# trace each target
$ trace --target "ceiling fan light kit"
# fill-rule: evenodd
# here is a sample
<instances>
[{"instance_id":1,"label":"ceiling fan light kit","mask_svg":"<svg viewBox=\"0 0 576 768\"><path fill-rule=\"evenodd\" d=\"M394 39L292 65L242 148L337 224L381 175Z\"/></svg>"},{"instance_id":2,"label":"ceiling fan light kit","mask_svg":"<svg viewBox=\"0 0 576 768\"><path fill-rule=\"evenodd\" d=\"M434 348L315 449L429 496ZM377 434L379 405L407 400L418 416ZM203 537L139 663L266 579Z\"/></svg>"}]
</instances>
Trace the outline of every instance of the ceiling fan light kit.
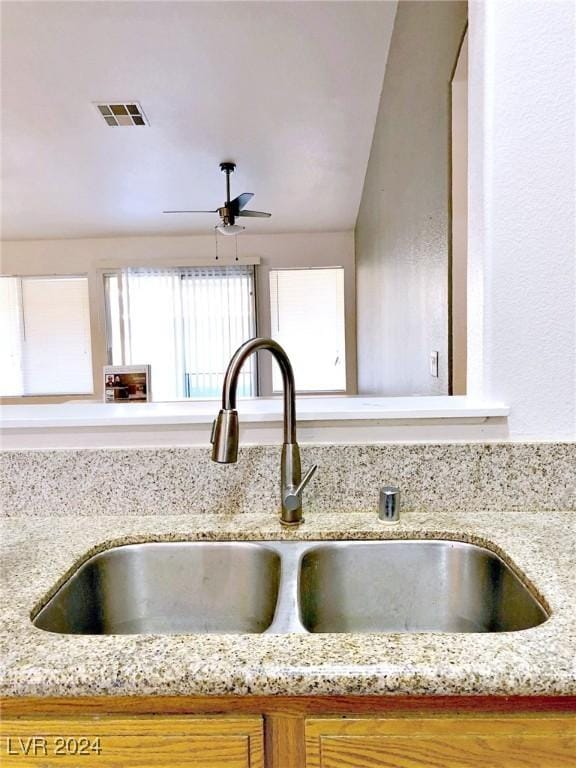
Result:
<instances>
[{"instance_id":1,"label":"ceiling fan light kit","mask_svg":"<svg viewBox=\"0 0 576 768\"><path fill-rule=\"evenodd\" d=\"M246 210L245 207L253 197L253 193L243 193L232 200L230 198L230 174L233 173L236 167L235 163L229 161L220 163L220 170L226 174L226 201L222 207L212 210L172 210L162 212L164 213L218 213L221 219L221 224L215 228L222 234L227 235L237 235L246 229L235 223L236 218L243 217L248 217L269 218L272 214L264 212L250 210Z\"/></svg>"},{"instance_id":2,"label":"ceiling fan light kit","mask_svg":"<svg viewBox=\"0 0 576 768\"><path fill-rule=\"evenodd\" d=\"M226 235L235 235L239 234L245 230L245 227L239 225L233 224L226 225L222 224L216 227L219 233Z\"/></svg>"}]
</instances>

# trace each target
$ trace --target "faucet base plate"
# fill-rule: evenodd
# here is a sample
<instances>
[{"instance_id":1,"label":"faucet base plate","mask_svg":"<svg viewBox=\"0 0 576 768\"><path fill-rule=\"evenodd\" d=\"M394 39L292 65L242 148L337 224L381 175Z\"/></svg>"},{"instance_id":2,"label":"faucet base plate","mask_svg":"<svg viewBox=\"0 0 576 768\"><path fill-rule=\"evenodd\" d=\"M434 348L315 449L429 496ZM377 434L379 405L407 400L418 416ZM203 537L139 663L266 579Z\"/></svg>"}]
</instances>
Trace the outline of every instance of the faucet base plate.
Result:
<instances>
[{"instance_id":1,"label":"faucet base plate","mask_svg":"<svg viewBox=\"0 0 576 768\"><path fill-rule=\"evenodd\" d=\"M292 529L296 528L305 522L303 518L297 521L284 521L281 517L280 519L280 523L282 527Z\"/></svg>"}]
</instances>

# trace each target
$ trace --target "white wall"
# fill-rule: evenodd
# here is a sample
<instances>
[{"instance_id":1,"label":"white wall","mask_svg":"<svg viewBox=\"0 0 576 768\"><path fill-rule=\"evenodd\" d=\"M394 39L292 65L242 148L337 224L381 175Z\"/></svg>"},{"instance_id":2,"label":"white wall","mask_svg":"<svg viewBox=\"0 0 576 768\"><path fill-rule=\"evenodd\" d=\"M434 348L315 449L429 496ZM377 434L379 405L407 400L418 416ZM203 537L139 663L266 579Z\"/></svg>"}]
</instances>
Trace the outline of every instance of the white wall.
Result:
<instances>
[{"instance_id":1,"label":"white wall","mask_svg":"<svg viewBox=\"0 0 576 768\"><path fill-rule=\"evenodd\" d=\"M4 274L28 275L65 274L87 274L89 278L91 328L96 399L101 399L101 368L106 362L105 314L102 270L123 266L153 265L184 266L215 258L215 237L199 236L107 238L30 241L4 241L2 245L0 271ZM271 267L343 266L345 271L345 295L347 359L347 381L350 393L355 392L356 380L354 243L352 231L329 233L251 235L243 234L238 239L238 258L257 257L261 260L257 290L258 304L264 330L269 327L269 283L268 272ZM218 237L218 251L220 263L233 263L236 255L236 238ZM17 403L52 402L72 399L68 395L64 398L6 398L5 402Z\"/></svg>"},{"instance_id":2,"label":"white wall","mask_svg":"<svg viewBox=\"0 0 576 768\"><path fill-rule=\"evenodd\" d=\"M502 400L510 405L509 432L513 439L576 439L576 352L575 121L575 4L570 0L470 0L469 77L470 119L469 152L469 393Z\"/></svg>"}]
</instances>

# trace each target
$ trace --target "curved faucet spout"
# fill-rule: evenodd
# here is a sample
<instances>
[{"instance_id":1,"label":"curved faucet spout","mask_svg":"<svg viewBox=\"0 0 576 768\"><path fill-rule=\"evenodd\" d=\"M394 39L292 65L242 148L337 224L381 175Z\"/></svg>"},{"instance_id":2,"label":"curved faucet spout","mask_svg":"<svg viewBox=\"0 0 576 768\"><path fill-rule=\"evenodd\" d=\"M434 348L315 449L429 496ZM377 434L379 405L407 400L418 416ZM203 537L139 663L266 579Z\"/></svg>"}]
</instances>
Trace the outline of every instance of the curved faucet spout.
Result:
<instances>
[{"instance_id":1,"label":"curved faucet spout","mask_svg":"<svg viewBox=\"0 0 576 768\"><path fill-rule=\"evenodd\" d=\"M260 350L267 350L271 352L278 364L282 375L284 399L284 443L296 443L295 387L294 375L290 361L284 349L274 340L265 338L253 338L242 344L234 354L229 363L224 380L222 396L222 408L227 411L236 409L236 399L237 385L240 372L247 358L252 354Z\"/></svg>"},{"instance_id":2,"label":"curved faucet spout","mask_svg":"<svg viewBox=\"0 0 576 768\"><path fill-rule=\"evenodd\" d=\"M283 525L296 526L302 522L302 492L314 472L315 466L302 481L299 445L296 440L295 383L291 364L285 350L275 340L264 338L253 338L240 346L231 359L225 375L222 396L222 407L213 426L211 441L213 445L212 460L224 464L237 462L238 449L238 414L236 408L237 385L240 372L247 358L252 354L260 350L267 350L271 352L278 364L282 373L284 400L284 439L281 458L281 521Z\"/></svg>"}]
</instances>

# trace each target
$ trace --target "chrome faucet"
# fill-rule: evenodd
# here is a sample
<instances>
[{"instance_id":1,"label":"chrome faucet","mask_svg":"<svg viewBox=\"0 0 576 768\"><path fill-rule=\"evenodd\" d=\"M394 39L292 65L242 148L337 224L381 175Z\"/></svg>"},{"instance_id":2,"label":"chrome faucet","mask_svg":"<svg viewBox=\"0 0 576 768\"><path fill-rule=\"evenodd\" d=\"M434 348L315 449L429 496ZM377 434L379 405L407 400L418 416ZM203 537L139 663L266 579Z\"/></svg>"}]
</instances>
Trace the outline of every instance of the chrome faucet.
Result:
<instances>
[{"instance_id":1,"label":"chrome faucet","mask_svg":"<svg viewBox=\"0 0 576 768\"><path fill-rule=\"evenodd\" d=\"M260 338L253 338L241 345L230 360L224 379L222 398L222 408L213 424L211 440L212 446L212 460L221 464L236 463L238 454L238 413L236 409L236 395L238 376L245 361L252 353L266 349L272 353L280 368L283 382L284 404L284 436L281 457L281 510L280 521L283 526L294 527L302 523L302 493L317 469L316 465L312 466L302 479L300 452L296 439L295 386L293 370L287 354L279 344L272 339Z\"/></svg>"}]
</instances>

